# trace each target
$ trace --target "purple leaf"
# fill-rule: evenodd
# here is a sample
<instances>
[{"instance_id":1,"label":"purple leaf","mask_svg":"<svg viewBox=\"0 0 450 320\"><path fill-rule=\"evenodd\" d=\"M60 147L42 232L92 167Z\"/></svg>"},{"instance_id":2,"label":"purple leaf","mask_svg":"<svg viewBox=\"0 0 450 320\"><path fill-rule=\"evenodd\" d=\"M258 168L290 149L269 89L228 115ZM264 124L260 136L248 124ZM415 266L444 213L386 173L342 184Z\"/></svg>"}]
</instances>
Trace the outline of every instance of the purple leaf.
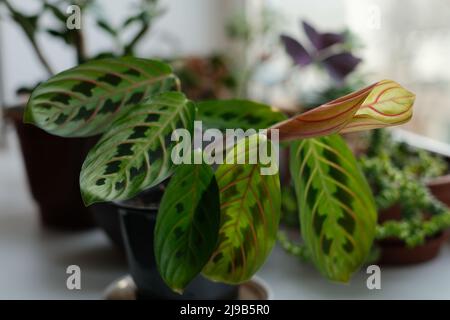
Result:
<instances>
[{"instance_id":1,"label":"purple leaf","mask_svg":"<svg viewBox=\"0 0 450 320\"><path fill-rule=\"evenodd\" d=\"M305 66L311 63L312 59L310 55L302 45L296 40L286 35L281 35L281 40L283 43L286 51L291 57L294 61L294 63L299 65L301 66Z\"/></svg>"},{"instance_id":2,"label":"purple leaf","mask_svg":"<svg viewBox=\"0 0 450 320\"><path fill-rule=\"evenodd\" d=\"M351 73L362 60L354 56L348 52L341 53L330 56L320 62L325 66L325 67L328 72L331 76L333 78L338 81L342 81L349 73Z\"/></svg>"},{"instance_id":3,"label":"purple leaf","mask_svg":"<svg viewBox=\"0 0 450 320\"><path fill-rule=\"evenodd\" d=\"M305 32L308 38L316 49L320 51L333 45L339 43L345 43L345 37L343 34L333 33L320 33L313 27L309 24L303 20L302 24Z\"/></svg>"}]
</instances>

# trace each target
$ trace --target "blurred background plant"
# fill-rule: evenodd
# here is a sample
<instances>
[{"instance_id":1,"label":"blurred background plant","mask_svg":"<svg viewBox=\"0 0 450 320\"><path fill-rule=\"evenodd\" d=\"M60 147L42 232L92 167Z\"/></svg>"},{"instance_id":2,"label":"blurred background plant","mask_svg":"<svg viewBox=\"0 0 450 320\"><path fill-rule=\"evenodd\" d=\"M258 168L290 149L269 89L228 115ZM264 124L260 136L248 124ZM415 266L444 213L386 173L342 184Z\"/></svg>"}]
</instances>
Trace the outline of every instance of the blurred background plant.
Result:
<instances>
[{"instance_id":1,"label":"blurred background plant","mask_svg":"<svg viewBox=\"0 0 450 320\"><path fill-rule=\"evenodd\" d=\"M448 173L448 166L445 160L440 156L431 154L430 152L412 147L402 142L395 141L387 130L374 130L370 137L367 153L360 157L360 163L363 171L374 193L377 206L379 210L380 222L378 230L378 240L395 237L405 242L409 248L424 244L425 240L450 227L450 209L435 197L427 186L427 182ZM393 220L390 212L395 206L399 207L400 215Z\"/></svg>"},{"instance_id":2,"label":"blurred background plant","mask_svg":"<svg viewBox=\"0 0 450 320\"><path fill-rule=\"evenodd\" d=\"M284 81L296 83L301 88L302 79L301 74L309 67L313 67L317 69L322 77L320 88L300 93L296 107L305 110L311 109L336 98L352 92L365 85L365 82L361 76L356 74L357 67L363 60L352 53L362 46L359 40L348 29L340 32L320 32L313 26L306 21L302 21L301 26L305 35L308 40L308 44L304 45L299 41L288 35L282 34L280 38L284 48L291 60L294 66Z\"/></svg>"},{"instance_id":3,"label":"blurred background plant","mask_svg":"<svg viewBox=\"0 0 450 320\"><path fill-rule=\"evenodd\" d=\"M43 32L49 34L59 41L61 41L75 52L75 59L77 64L96 58L113 57L125 55L134 55L137 47L145 36L150 30L153 22L165 12L159 5L157 0L140 0L138 4L133 6L131 14L117 26L113 25L109 19L102 14L102 9L98 2L94 0L78 0L74 1L64 0L51 1L47 0L40 0L41 5L39 10L32 14L25 14L15 8L9 0L0 0L0 4L5 6L10 17L21 29L31 45L35 53L43 67L47 72L49 76L55 74L50 59L46 57L41 46L37 40L38 34ZM79 29L68 29L66 23L68 18L67 9L71 5L75 5L79 6L82 12L92 12L96 20L96 26L105 32L111 39L111 49L91 56L87 53L84 35L86 31L83 26ZM30 86L25 86L18 88L17 94L29 94L37 84ZM42 21L45 15L50 15L53 23L51 27L45 25ZM134 34L126 41L124 35L131 29L135 29Z\"/></svg>"},{"instance_id":4,"label":"blurred background plant","mask_svg":"<svg viewBox=\"0 0 450 320\"><path fill-rule=\"evenodd\" d=\"M258 12L250 14L246 12L239 11L234 13L229 20L225 27L226 34L235 52L234 57L229 57L230 63L233 68L237 84L235 93L236 97L245 98L250 95L249 88L251 82L256 80L258 75L258 71L264 68L264 64L270 60L278 45L277 38L281 21L281 15L276 11L265 6L258 8Z\"/></svg>"}]
</instances>

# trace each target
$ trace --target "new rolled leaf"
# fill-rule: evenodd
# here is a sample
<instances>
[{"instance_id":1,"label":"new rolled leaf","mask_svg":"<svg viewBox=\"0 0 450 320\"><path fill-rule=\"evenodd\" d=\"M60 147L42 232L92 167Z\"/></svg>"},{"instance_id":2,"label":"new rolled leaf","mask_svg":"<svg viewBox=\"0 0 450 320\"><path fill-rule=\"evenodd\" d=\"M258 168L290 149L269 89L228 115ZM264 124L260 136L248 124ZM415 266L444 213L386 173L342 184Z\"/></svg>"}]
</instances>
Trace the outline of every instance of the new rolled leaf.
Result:
<instances>
[{"instance_id":1,"label":"new rolled leaf","mask_svg":"<svg viewBox=\"0 0 450 320\"><path fill-rule=\"evenodd\" d=\"M337 99L311 110L291 118L285 121L272 126L271 129L278 129L279 133L280 141L283 141L329 135L335 133L341 133L386 127L401 124L409 121L412 116L412 107L416 96L392 80L383 80L356 92Z\"/></svg>"},{"instance_id":2,"label":"new rolled leaf","mask_svg":"<svg viewBox=\"0 0 450 320\"><path fill-rule=\"evenodd\" d=\"M239 128L244 130L253 129L263 129L269 127L278 122L285 120L286 116L279 111L269 106L248 100L243 100L234 99L230 100L214 100L201 102L197 103L198 110L197 119L203 121L203 128L216 128L221 130Z\"/></svg>"},{"instance_id":3,"label":"new rolled leaf","mask_svg":"<svg viewBox=\"0 0 450 320\"><path fill-rule=\"evenodd\" d=\"M259 148L270 148L270 143L264 135L253 135L240 141L227 155L226 162L217 168L216 175L220 191L221 217L218 244L208 263L203 270L203 274L212 280L235 284L248 280L262 265L271 251L275 243L280 215L281 199L278 169L273 175L263 175L261 169L265 167L260 160L255 164L250 164L248 160L243 164L236 159L243 156L247 157L253 152L257 152ZM260 141L259 145L254 142Z\"/></svg>"},{"instance_id":4,"label":"new rolled leaf","mask_svg":"<svg viewBox=\"0 0 450 320\"><path fill-rule=\"evenodd\" d=\"M162 62L131 57L122 58L94 60L60 73L40 85L33 91L25 111L24 121L35 125L52 134L65 137L82 137L96 135L105 131L120 111L125 110L158 93L171 90L175 85L176 79L170 67Z\"/></svg>"},{"instance_id":5,"label":"new rolled leaf","mask_svg":"<svg viewBox=\"0 0 450 320\"><path fill-rule=\"evenodd\" d=\"M167 285L177 292L181 292L188 284L203 268L216 246L220 222L220 202L218 185L211 167L205 164L181 164L175 171L165 192L159 209L155 231L155 256L159 272Z\"/></svg>"},{"instance_id":6,"label":"new rolled leaf","mask_svg":"<svg viewBox=\"0 0 450 320\"><path fill-rule=\"evenodd\" d=\"M180 92L165 92L134 107L113 122L111 128L89 153L82 167L80 178L81 190L84 202L88 205L95 202L125 199L131 198L144 189L155 185L167 178L173 171L174 164L171 159L171 153L177 142L171 140L172 132L177 128L185 128L192 134L195 115L195 106Z\"/></svg>"},{"instance_id":7,"label":"new rolled leaf","mask_svg":"<svg viewBox=\"0 0 450 320\"><path fill-rule=\"evenodd\" d=\"M316 266L325 276L334 281L347 282L352 274L365 262L370 250L374 238L377 215L372 194L367 182L358 167L355 159L345 142L338 134L326 137L306 139L294 142L291 151L290 168L296 191L297 198L299 205L299 214L301 225L301 233L305 244L309 250L313 261Z\"/></svg>"}]
</instances>

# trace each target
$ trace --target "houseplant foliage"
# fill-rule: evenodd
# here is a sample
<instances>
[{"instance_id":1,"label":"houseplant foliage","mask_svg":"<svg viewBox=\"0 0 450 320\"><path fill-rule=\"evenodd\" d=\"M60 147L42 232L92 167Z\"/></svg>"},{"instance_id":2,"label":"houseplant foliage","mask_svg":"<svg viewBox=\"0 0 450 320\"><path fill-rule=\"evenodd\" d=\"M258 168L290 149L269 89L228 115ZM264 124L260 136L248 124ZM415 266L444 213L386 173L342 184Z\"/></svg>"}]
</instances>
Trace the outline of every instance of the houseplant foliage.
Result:
<instances>
[{"instance_id":1,"label":"houseplant foliage","mask_svg":"<svg viewBox=\"0 0 450 320\"><path fill-rule=\"evenodd\" d=\"M384 130L377 130L372 133L367 154L361 157L360 162L364 173L374 192L376 202L379 210L387 210L398 204L401 208L401 215L400 220L389 220L377 226L377 239L381 240L389 238L395 238L401 240L410 248L416 247L424 244L427 239L434 236L450 227L450 211L447 206L434 197L426 185L427 179L441 175L446 170L446 166L442 159L433 156L423 150L413 150L404 144L394 141L388 132Z\"/></svg>"},{"instance_id":2,"label":"houseplant foliage","mask_svg":"<svg viewBox=\"0 0 450 320\"><path fill-rule=\"evenodd\" d=\"M300 94L300 107L305 110L316 107L329 101L350 93L365 85L363 80L357 74L357 68L363 60L353 52L360 46L358 40L350 31L332 32L322 32L306 21L301 21L301 29L305 35L307 41L301 42L289 35L283 34L279 37L283 47L298 72L293 73L292 76L301 74L306 68L316 67L320 72L321 78L325 84L316 90L308 90ZM298 87L303 86L302 81L299 81Z\"/></svg>"},{"instance_id":3,"label":"houseplant foliage","mask_svg":"<svg viewBox=\"0 0 450 320\"><path fill-rule=\"evenodd\" d=\"M233 100L201 102L197 105L181 94L177 79L168 66L156 61L126 57L93 61L64 72L37 87L28 104L25 120L53 133L68 137L103 133L102 138L88 155L81 172L80 183L86 205L102 201L128 199L172 176L160 205L155 232L155 253L161 276L172 289L179 292L200 272L210 279L235 284L248 280L263 264L275 243L281 207L281 195L278 170L268 175L262 175L263 163L240 160L249 158L255 148L273 152L274 138L278 132L281 142L292 141L291 168L299 200L304 207L302 233L316 265L323 274L332 280L347 281L368 254L375 230L375 208L372 195L349 149L337 133L383 127L403 123L411 117L414 96L395 82L386 79L361 90L289 119L275 109L251 101ZM206 128L227 129L240 127L268 129L264 132L246 136L227 149L225 161L215 169L205 163L175 165L169 158L176 144L171 137L175 129L183 129L191 134L195 119L201 120ZM102 114L106 100L111 100L115 107ZM205 155L196 150L183 156Z\"/></svg>"},{"instance_id":4,"label":"houseplant foliage","mask_svg":"<svg viewBox=\"0 0 450 320\"><path fill-rule=\"evenodd\" d=\"M317 31L314 27L307 22L303 20L302 25L303 30L310 42L310 46L307 50L304 45L295 39L287 35L281 35L281 39L286 51L296 65L303 67L313 64L323 67L334 80L341 82L354 70L361 61L361 59L353 55L348 48L348 34L344 32L340 33L322 32Z\"/></svg>"}]
</instances>

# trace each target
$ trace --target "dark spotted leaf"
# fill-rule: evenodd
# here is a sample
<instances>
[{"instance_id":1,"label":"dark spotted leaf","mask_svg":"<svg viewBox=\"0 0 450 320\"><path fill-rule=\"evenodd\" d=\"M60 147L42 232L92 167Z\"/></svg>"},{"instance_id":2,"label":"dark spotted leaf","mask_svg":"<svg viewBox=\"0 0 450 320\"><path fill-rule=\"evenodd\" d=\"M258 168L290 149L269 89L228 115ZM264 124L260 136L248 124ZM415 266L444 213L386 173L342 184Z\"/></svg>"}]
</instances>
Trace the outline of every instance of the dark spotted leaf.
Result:
<instances>
[{"instance_id":1,"label":"dark spotted leaf","mask_svg":"<svg viewBox=\"0 0 450 320\"><path fill-rule=\"evenodd\" d=\"M139 103L146 98L171 89L176 81L170 67L162 62L131 57L97 60L83 64L58 74L36 88L33 92L27 106L25 114L24 121L35 125L53 134L68 137L79 137L96 135L105 131L118 114Z\"/></svg>"},{"instance_id":2,"label":"dark spotted leaf","mask_svg":"<svg viewBox=\"0 0 450 320\"><path fill-rule=\"evenodd\" d=\"M220 190L221 210L221 223L218 244L208 263L203 270L203 274L212 280L235 284L248 280L262 265L270 253L275 243L279 223L281 203L281 196L278 169L275 168L274 174L262 174L262 167L267 168L259 160L257 164L249 164L248 156L262 148L266 148L272 146L264 135L254 135L239 141L234 148L229 151L225 163L220 166L216 172L216 176ZM243 161L235 161L244 155L247 159L246 164L237 164ZM259 140L259 147L255 144Z\"/></svg>"},{"instance_id":3,"label":"dark spotted leaf","mask_svg":"<svg viewBox=\"0 0 450 320\"><path fill-rule=\"evenodd\" d=\"M127 199L134 196L144 189L154 186L169 176L173 170L173 163L171 159L171 152L177 142L171 140L172 131L177 128L186 128L192 135L195 112L195 106L180 92L166 92L135 106L113 122L111 128L88 154L81 171L80 182L83 199L87 205L101 201L107 201L119 199Z\"/></svg>"},{"instance_id":4,"label":"dark spotted leaf","mask_svg":"<svg viewBox=\"0 0 450 320\"><path fill-rule=\"evenodd\" d=\"M292 144L290 164L298 201L302 237L311 254L314 263L323 274L330 279L336 281L347 282L351 276L365 261L373 242L377 216L372 193L363 175L359 169L353 155L343 139L338 134L326 137L305 139Z\"/></svg>"},{"instance_id":5,"label":"dark spotted leaf","mask_svg":"<svg viewBox=\"0 0 450 320\"><path fill-rule=\"evenodd\" d=\"M197 119L203 121L203 128L216 128L222 130L229 128L240 128L244 130L251 129L261 129L269 127L278 122L285 120L286 116L276 109L266 105L246 100L222 100L218 101L208 101L197 103L198 110Z\"/></svg>"},{"instance_id":6,"label":"dark spotted leaf","mask_svg":"<svg viewBox=\"0 0 450 320\"><path fill-rule=\"evenodd\" d=\"M155 232L155 256L160 274L168 286L180 294L188 284L204 267L216 246L220 222L220 203L218 186L211 167L205 164L183 164L177 167L164 194L157 217Z\"/></svg>"}]
</instances>

